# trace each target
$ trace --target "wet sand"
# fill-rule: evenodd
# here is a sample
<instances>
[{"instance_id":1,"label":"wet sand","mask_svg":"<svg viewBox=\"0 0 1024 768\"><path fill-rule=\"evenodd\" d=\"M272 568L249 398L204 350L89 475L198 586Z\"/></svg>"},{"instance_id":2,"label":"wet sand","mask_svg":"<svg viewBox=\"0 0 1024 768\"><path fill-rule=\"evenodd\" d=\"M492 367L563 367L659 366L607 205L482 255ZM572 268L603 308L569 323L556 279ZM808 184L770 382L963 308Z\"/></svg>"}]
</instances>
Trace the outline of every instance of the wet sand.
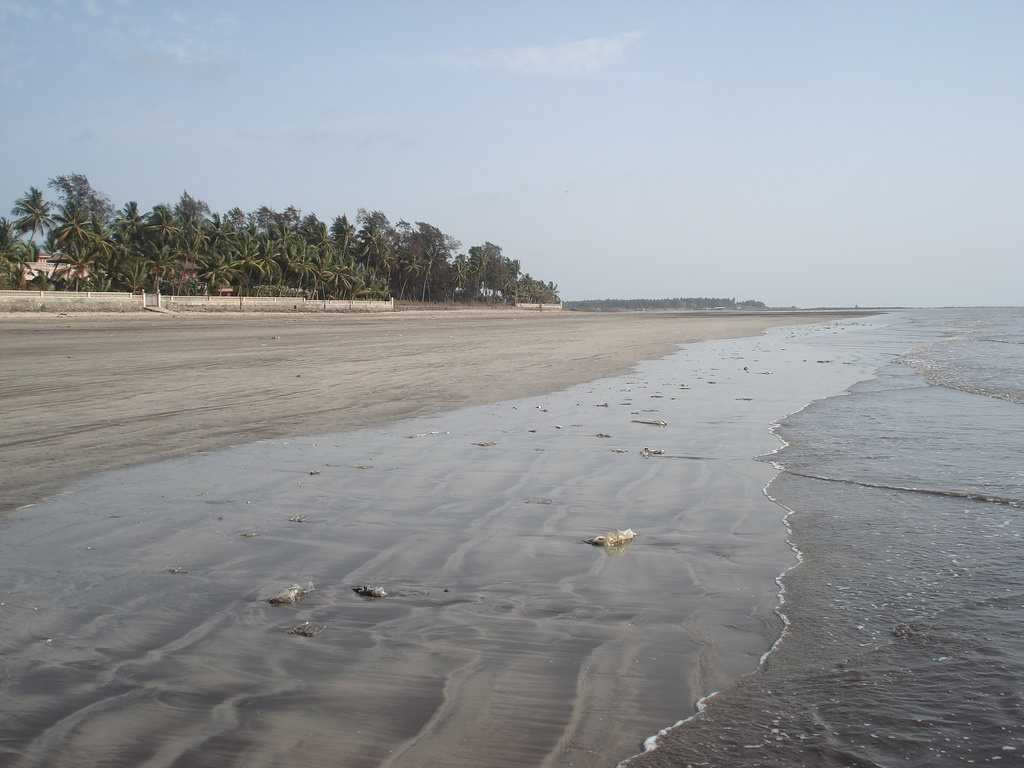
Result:
<instances>
[{"instance_id":1,"label":"wet sand","mask_svg":"<svg viewBox=\"0 0 1024 768\"><path fill-rule=\"evenodd\" d=\"M459 407L537 394L624 371L637 361L666 355L682 342L756 334L773 325L821 321L822 315L711 316L668 314L595 315L498 311L477 311L334 317L103 315L10 314L0 317L0 465L13 469L0 475L0 512L34 501L89 473L272 437L320 433L368 426Z\"/></svg>"},{"instance_id":2,"label":"wet sand","mask_svg":"<svg viewBox=\"0 0 1024 768\"><path fill-rule=\"evenodd\" d=\"M761 492L773 469L750 458L776 447L767 424L815 398L838 392L864 373L854 366L815 364L799 336L823 331L778 329L764 337L696 344L625 374L537 397L453 410L380 427L259 443L92 475L46 502L3 516L0 538L0 651L4 663L0 697L0 764L22 766L82 765L609 766L637 751L644 738L690 713L696 699L750 671L778 633L775 577L791 560L780 512ZM618 553L582 544L585 536L628 525L640 530L640 539ZM310 587L309 596L296 606L271 607L265 600L293 582ZM362 582L381 583L391 596L367 601L350 590ZM324 630L312 638L289 635L287 629L308 621ZM642 458L643 446L664 449L666 457ZM638 419L665 419L666 427L634 423Z\"/></svg>"}]
</instances>

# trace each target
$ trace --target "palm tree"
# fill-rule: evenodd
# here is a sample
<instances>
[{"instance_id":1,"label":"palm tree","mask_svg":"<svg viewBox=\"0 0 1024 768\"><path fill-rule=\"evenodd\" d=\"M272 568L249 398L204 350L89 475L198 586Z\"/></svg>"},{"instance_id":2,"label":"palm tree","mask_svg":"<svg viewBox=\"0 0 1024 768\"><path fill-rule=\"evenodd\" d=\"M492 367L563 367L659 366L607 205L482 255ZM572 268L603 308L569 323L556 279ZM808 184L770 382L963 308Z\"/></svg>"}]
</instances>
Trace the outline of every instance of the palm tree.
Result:
<instances>
[{"instance_id":1,"label":"palm tree","mask_svg":"<svg viewBox=\"0 0 1024 768\"><path fill-rule=\"evenodd\" d=\"M236 241L229 252L233 258L233 262L238 272L236 279L239 295L245 295L251 285L251 277L256 270L256 262L259 249L259 235L247 229Z\"/></svg>"},{"instance_id":2,"label":"palm tree","mask_svg":"<svg viewBox=\"0 0 1024 768\"><path fill-rule=\"evenodd\" d=\"M404 268L405 276L398 294L399 298L406 298L406 289L410 280L416 275L424 273L427 268L422 264L415 261L411 261L406 263Z\"/></svg>"},{"instance_id":3,"label":"palm tree","mask_svg":"<svg viewBox=\"0 0 1024 768\"><path fill-rule=\"evenodd\" d=\"M20 263L15 257L17 239L14 225L6 218L0 216L0 267L3 286L15 284L20 281L16 279L16 270L19 275L22 271Z\"/></svg>"},{"instance_id":4,"label":"palm tree","mask_svg":"<svg viewBox=\"0 0 1024 768\"><path fill-rule=\"evenodd\" d=\"M108 276L115 274L119 266L116 261L121 252L116 241L115 236L108 223L94 216L90 222L91 232L90 243L95 252L94 259L97 272L101 271ZM95 278L92 284L96 284Z\"/></svg>"},{"instance_id":5,"label":"palm tree","mask_svg":"<svg viewBox=\"0 0 1024 768\"><path fill-rule=\"evenodd\" d=\"M454 289L460 293L464 292L466 286L471 274L471 265L464 254L459 254L453 262L454 282ZM453 300L455 292L453 290Z\"/></svg>"},{"instance_id":6,"label":"palm tree","mask_svg":"<svg viewBox=\"0 0 1024 768\"><path fill-rule=\"evenodd\" d=\"M123 285L129 288L131 293L139 293L144 290L147 279L150 274L147 266L142 260L131 260L124 269L117 274L117 280Z\"/></svg>"},{"instance_id":7,"label":"palm tree","mask_svg":"<svg viewBox=\"0 0 1024 768\"><path fill-rule=\"evenodd\" d=\"M9 248L12 248L17 240L17 235L14 223L4 217L0 217L0 254L6 254Z\"/></svg>"},{"instance_id":8,"label":"palm tree","mask_svg":"<svg viewBox=\"0 0 1024 768\"><path fill-rule=\"evenodd\" d=\"M33 262L38 260L38 247L32 242L21 241L17 237L14 225L5 218L0 218L0 276L4 285L15 286L22 288L26 287L27 275L26 264Z\"/></svg>"},{"instance_id":9,"label":"palm tree","mask_svg":"<svg viewBox=\"0 0 1024 768\"><path fill-rule=\"evenodd\" d=\"M162 245L169 245L176 236L182 231L171 209L165 205L158 205L153 208L146 220L146 228L155 235L158 243Z\"/></svg>"},{"instance_id":10,"label":"palm tree","mask_svg":"<svg viewBox=\"0 0 1024 768\"><path fill-rule=\"evenodd\" d=\"M208 239L206 233L200 228L195 229L189 228L187 232L179 238L175 251L180 263L178 271L178 280L177 292L181 293L182 285L185 279L196 276L201 268L204 256L208 253Z\"/></svg>"},{"instance_id":11,"label":"palm tree","mask_svg":"<svg viewBox=\"0 0 1024 768\"><path fill-rule=\"evenodd\" d=\"M135 201L129 201L118 213L114 223L114 232L117 239L121 244L134 243L138 241L145 227L145 221Z\"/></svg>"},{"instance_id":12,"label":"palm tree","mask_svg":"<svg viewBox=\"0 0 1024 768\"><path fill-rule=\"evenodd\" d=\"M74 291L79 291L81 281L89 278L94 272L95 268L94 253L91 249L74 244L65 253L63 263L53 272L53 278L65 283L74 281Z\"/></svg>"},{"instance_id":13,"label":"palm tree","mask_svg":"<svg viewBox=\"0 0 1024 768\"><path fill-rule=\"evenodd\" d=\"M357 286L361 288L363 283L357 269L349 262L338 260L318 271L317 278L324 288L325 299L329 289L331 298L343 298L347 295L350 295Z\"/></svg>"},{"instance_id":14,"label":"palm tree","mask_svg":"<svg viewBox=\"0 0 1024 768\"><path fill-rule=\"evenodd\" d=\"M297 279L297 286L300 290L304 290L309 281L314 280L318 271L315 248L302 244L298 250L293 253L293 258L288 264L289 272Z\"/></svg>"},{"instance_id":15,"label":"palm tree","mask_svg":"<svg viewBox=\"0 0 1024 768\"><path fill-rule=\"evenodd\" d=\"M230 261L224 254L215 252L210 254L203 260L202 271L199 275L200 279L205 281L207 295L211 294L211 289L216 290L225 285L231 285L232 280L238 276L238 269L234 262Z\"/></svg>"},{"instance_id":16,"label":"palm tree","mask_svg":"<svg viewBox=\"0 0 1024 768\"><path fill-rule=\"evenodd\" d=\"M238 233L229 217L222 217L218 214L214 214L211 218L209 226L209 248L212 250L219 250L225 253L229 251L237 239Z\"/></svg>"},{"instance_id":17,"label":"palm tree","mask_svg":"<svg viewBox=\"0 0 1024 768\"><path fill-rule=\"evenodd\" d=\"M53 220L54 228L54 242L63 252L75 249L81 250L90 242L93 232L86 211L73 201L61 206Z\"/></svg>"},{"instance_id":18,"label":"palm tree","mask_svg":"<svg viewBox=\"0 0 1024 768\"><path fill-rule=\"evenodd\" d=\"M280 267L277 261L277 257L280 252L278 242L266 237L259 241L257 252L250 265L254 272L259 275L261 282L268 280L272 283L280 272Z\"/></svg>"},{"instance_id":19,"label":"palm tree","mask_svg":"<svg viewBox=\"0 0 1024 768\"><path fill-rule=\"evenodd\" d=\"M163 245L152 253L147 263L147 270L153 281L154 290L159 294L161 283L166 281L175 272L177 265L177 257L170 245Z\"/></svg>"},{"instance_id":20,"label":"palm tree","mask_svg":"<svg viewBox=\"0 0 1024 768\"><path fill-rule=\"evenodd\" d=\"M36 258L37 243L63 257L56 278L69 284L137 291L150 285L157 289L200 291L200 282L208 293L230 283L243 295L261 293L330 297L366 296L468 301L510 301L514 295L539 301L558 301L556 284L537 280L522 271L518 262L503 255L499 246L486 242L459 253L461 247L452 237L426 222L391 224L383 212L360 210L354 227L343 214L335 218L329 228L313 213L303 217L293 206L280 213L264 207L248 215L236 207L225 214L213 214L203 202L184 194L176 209L162 204L145 213L132 201L109 219L72 195L60 206L48 204L40 190L32 187L15 202L11 219L0 218L0 285L24 287L31 273L24 264ZM50 287L45 275L33 279L33 284Z\"/></svg>"},{"instance_id":21,"label":"palm tree","mask_svg":"<svg viewBox=\"0 0 1024 768\"><path fill-rule=\"evenodd\" d=\"M17 217L14 222L14 226L20 234L30 233L30 240L34 242L37 232L42 234L53 225L53 219L51 215L51 204L44 199L42 191L35 187L31 187L24 195L16 200L11 214Z\"/></svg>"}]
</instances>

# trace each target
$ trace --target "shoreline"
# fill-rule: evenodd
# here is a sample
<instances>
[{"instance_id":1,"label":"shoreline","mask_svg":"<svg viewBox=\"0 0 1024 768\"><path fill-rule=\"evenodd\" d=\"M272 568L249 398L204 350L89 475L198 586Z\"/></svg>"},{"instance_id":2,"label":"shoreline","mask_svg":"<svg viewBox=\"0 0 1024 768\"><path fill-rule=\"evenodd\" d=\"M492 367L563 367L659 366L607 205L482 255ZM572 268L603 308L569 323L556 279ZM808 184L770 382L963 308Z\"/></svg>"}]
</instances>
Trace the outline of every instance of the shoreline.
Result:
<instances>
[{"instance_id":1,"label":"shoreline","mask_svg":"<svg viewBox=\"0 0 1024 768\"><path fill-rule=\"evenodd\" d=\"M917 312L850 339L845 348L856 349L867 375L835 395L819 399L785 419L779 428L787 445L778 462L783 470L770 484L769 493L791 512L789 537L802 562L785 575L787 629L765 664L721 691L680 728L663 734L655 750L630 761L630 768L672 767L700 762L729 766L892 764L949 766L1009 759L1023 744L1018 702L1005 706L1005 691L1019 690L1024 671L1021 663L1014 551L1021 549L1020 516L1012 514L1024 491L1010 456L1020 433L1021 412L998 394L972 392L954 375L942 386L928 385L927 370L991 376L992 359L1019 373L1021 356L989 349L1021 335L1004 314ZM1020 389L1020 378L1005 377L1005 390Z\"/></svg>"},{"instance_id":2,"label":"shoreline","mask_svg":"<svg viewBox=\"0 0 1024 768\"><path fill-rule=\"evenodd\" d=\"M786 471L785 465L776 458L790 445L780 432L786 420L799 414L817 402L840 396L849 390L849 386L844 392L830 394L807 401L802 406L771 421L766 428L768 433L780 443L775 448L753 459L770 465L774 471L760 491L772 505L782 510L781 523L785 531L785 542L793 557L792 562L785 566L774 579L777 589L777 601L773 612L780 622L779 632L768 648L759 656L756 665L725 686L705 693L694 704L692 713L672 724L666 726L644 739L639 752L618 762L615 768L627 768L641 762L643 758L656 759L652 754L658 750L663 739L686 739L681 729L700 718L713 700L743 680L763 671L767 662L779 648L790 632L792 621L785 611L787 599L786 577L804 563L805 554L797 544L791 519L797 511L772 494L770 489ZM850 387L875 375L876 371L872 371L866 378L850 384Z\"/></svg>"},{"instance_id":3,"label":"shoreline","mask_svg":"<svg viewBox=\"0 0 1024 768\"><path fill-rule=\"evenodd\" d=\"M579 383L624 372L640 361L661 358L687 342L757 335L774 326L809 324L871 313L705 315L646 313L604 315L560 312L467 310L344 316L98 314L67 316L18 313L0 318L0 357L9 363L0 373L0 393L5 399L6 434L0 438L0 461L20 470L0 481L0 513L49 497L70 482L93 473L270 438L345 431L463 407L548 393Z\"/></svg>"},{"instance_id":4,"label":"shoreline","mask_svg":"<svg viewBox=\"0 0 1024 768\"><path fill-rule=\"evenodd\" d=\"M776 507L761 493L775 471L752 458L773 448L769 425L780 413L841 385L855 369L815 364L798 339L831 331L790 327L762 336L695 344L619 375L537 397L449 411L380 428L259 443L95 475L36 509L14 513L0 549L12 585L7 594L13 696L21 686L37 689L33 663L41 653L75 674L73 716L60 716L84 750L93 725L103 728L122 765L143 722L167 733L166 749L194 757L189 744L203 743L217 757L220 741L253 757L275 753L315 764L328 754L349 764L446 765L602 766L627 758L647 735L675 721L709 690L719 690L750 670L777 635L777 574L790 553ZM98 646L132 670L126 702L95 713L93 671L110 663ZM8 744L50 743L65 726L51 722L54 703L38 699L36 726L9 724ZM621 554L598 551L579 543L588 533L634 525L642 536ZM183 686L197 706L218 706L231 716L218 726L163 706ZM287 582L317 586L299 610L267 609L261 600ZM350 583L383 583L395 597L373 604L351 597ZM287 640L282 623L304 620L326 627L322 639ZM64 766L70 743L26 753L26 757ZM663 430L635 422L653 410L670 422ZM664 458L642 458L638 446L665 447ZM223 671L217 686L202 675L212 664ZM308 516L305 526L287 522L292 515ZM259 722L245 703L259 700ZM301 706L286 694L299 685ZM40 631L53 642L39 650ZM325 725L352 722L357 731Z\"/></svg>"}]
</instances>

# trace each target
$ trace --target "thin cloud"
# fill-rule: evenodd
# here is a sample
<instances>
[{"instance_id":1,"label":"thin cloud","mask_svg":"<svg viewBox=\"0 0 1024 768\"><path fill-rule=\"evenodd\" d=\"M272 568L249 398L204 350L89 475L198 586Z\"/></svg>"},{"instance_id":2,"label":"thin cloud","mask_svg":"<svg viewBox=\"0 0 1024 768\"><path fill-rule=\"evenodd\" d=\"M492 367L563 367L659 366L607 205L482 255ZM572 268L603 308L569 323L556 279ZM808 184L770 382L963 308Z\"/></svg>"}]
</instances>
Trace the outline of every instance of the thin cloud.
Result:
<instances>
[{"instance_id":1,"label":"thin cloud","mask_svg":"<svg viewBox=\"0 0 1024 768\"><path fill-rule=\"evenodd\" d=\"M39 17L38 9L29 4L13 1L15 0L0 0L0 20L7 20L7 18L32 20Z\"/></svg>"},{"instance_id":2,"label":"thin cloud","mask_svg":"<svg viewBox=\"0 0 1024 768\"><path fill-rule=\"evenodd\" d=\"M160 75L185 76L196 80L213 81L235 73L238 69L238 61L225 54L224 50L190 38L171 41L163 41L149 45L137 57L137 62L149 72Z\"/></svg>"},{"instance_id":3,"label":"thin cloud","mask_svg":"<svg viewBox=\"0 0 1024 768\"><path fill-rule=\"evenodd\" d=\"M457 53L448 57L455 64L466 68L496 70L529 75L576 75L594 73L602 70L621 58L628 49L641 39L640 32L630 32L621 35L602 37L592 37L549 45L502 48L494 48Z\"/></svg>"}]
</instances>

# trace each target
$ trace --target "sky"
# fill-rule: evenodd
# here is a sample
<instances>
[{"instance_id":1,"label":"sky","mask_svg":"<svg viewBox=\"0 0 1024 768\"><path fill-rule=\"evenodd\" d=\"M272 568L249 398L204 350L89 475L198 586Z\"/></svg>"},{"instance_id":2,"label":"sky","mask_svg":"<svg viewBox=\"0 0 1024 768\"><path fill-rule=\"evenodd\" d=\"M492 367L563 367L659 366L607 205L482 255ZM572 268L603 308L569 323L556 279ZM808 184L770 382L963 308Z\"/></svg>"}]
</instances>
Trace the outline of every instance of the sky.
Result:
<instances>
[{"instance_id":1,"label":"sky","mask_svg":"<svg viewBox=\"0 0 1024 768\"><path fill-rule=\"evenodd\" d=\"M327 219L363 208L384 210L393 220L429 221L469 246L490 239L535 276L558 283L564 298L715 296L756 298L778 306L1024 304L1024 2L1007 2L596 2L212 2L121 0L0 0L0 215L28 188L63 173L82 172L118 206L131 199L146 207L176 199L184 189L218 209L294 206Z\"/></svg>"}]
</instances>

